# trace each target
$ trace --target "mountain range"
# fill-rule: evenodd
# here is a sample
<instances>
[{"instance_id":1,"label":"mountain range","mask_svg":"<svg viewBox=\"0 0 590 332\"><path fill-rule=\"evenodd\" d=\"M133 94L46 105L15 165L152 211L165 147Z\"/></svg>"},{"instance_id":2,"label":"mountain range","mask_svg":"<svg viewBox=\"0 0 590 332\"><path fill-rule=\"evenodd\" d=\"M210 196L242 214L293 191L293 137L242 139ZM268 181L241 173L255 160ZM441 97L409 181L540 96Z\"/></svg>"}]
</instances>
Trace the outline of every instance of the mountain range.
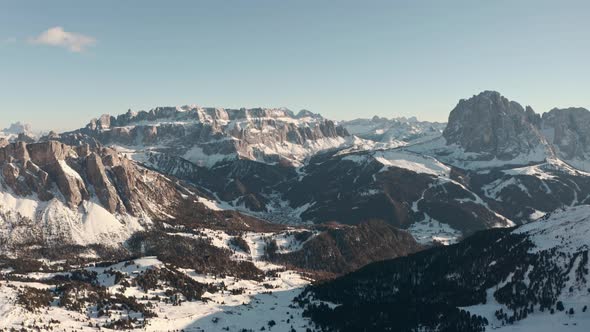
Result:
<instances>
[{"instance_id":1,"label":"mountain range","mask_svg":"<svg viewBox=\"0 0 590 332\"><path fill-rule=\"evenodd\" d=\"M33 135L27 125L14 125L0 133L0 272L5 281L0 286L0 328L129 329L204 331L228 330L317 331L479 331L492 328L559 329L585 330L590 324L585 305L590 300L587 283L590 188L590 111L582 108L553 109L541 115L493 91L487 91L459 101L446 123L419 121L415 118L379 118L333 121L306 110L295 113L287 109L229 109L194 106L164 107L118 115L103 115L70 132Z\"/></svg>"}]
</instances>

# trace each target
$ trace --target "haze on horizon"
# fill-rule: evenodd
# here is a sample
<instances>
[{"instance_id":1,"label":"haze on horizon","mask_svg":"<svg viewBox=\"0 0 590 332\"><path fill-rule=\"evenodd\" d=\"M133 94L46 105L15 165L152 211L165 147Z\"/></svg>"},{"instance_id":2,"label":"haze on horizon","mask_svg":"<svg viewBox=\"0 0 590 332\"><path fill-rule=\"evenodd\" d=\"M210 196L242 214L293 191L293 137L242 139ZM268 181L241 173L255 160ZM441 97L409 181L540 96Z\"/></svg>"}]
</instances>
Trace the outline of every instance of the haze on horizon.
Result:
<instances>
[{"instance_id":1,"label":"haze on horizon","mask_svg":"<svg viewBox=\"0 0 590 332\"><path fill-rule=\"evenodd\" d=\"M357 1L285 1L257 0L142 2L103 1L98 3L77 3L62 0L47 2L25 0L14 2L0 0L0 129L18 121L29 123L37 130L67 130L81 127L102 113L121 114L128 110L148 110L155 107L191 104L228 108L251 107L286 107L295 111L307 109L333 119L350 119L377 115L385 117L414 116L424 120L444 121L459 99L469 97L483 90L497 90L508 98L533 107L538 114L556 107L590 107L588 54L590 50L590 22L587 18L590 2L577 0L564 2L546 1L399 1L379 0Z\"/></svg>"}]
</instances>

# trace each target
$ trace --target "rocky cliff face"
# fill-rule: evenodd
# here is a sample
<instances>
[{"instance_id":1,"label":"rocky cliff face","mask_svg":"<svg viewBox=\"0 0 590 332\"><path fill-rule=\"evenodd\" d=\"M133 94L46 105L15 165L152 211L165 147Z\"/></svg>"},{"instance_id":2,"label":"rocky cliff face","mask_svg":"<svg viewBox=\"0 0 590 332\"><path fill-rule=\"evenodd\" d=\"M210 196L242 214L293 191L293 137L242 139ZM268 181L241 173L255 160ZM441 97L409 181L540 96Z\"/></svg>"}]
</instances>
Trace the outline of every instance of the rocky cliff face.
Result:
<instances>
[{"instance_id":1,"label":"rocky cliff face","mask_svg":"<svg viewBox=\"0 0 590 332\"><path fill-rule=\"evenodd\" d=\"M9 142L19 141L34 142L39 135L39 133L33 131L31 126L29 124L18 122L12 124L8 127L0 130L0 148L4 141Z\"/></svg>"},{"instance_id":2,"label":"rocky cliff face","mask_svg":"<svg viewBox=\"0 0 590 332\"><path fill-rule=\"evenodd\" d=\"M212 211L200 202L209 201L194 188L189 189L162 175L139 166L110 148L97 147L93 148L86 144L71 146L55 141L28 144L24 142L10 143L0 149L0 246L7 251L19 245L39 245L51 247L58 245L72 244L85 246L94 244L117 246L127 239L131 234L146 227L155 221L161 221L221 226L231 224L231 219L242 225L246 221L233 211L225 215L217 211Z\"/></svg>"},{"instance_id":3,"label":"rocky cliff face","mask_svg":"<svg viewBox=\"0 0 590 332\"><path fill-rule=\"evenodd\" d=\"M564 306L583 312L579 300L587 301L589 211L590 195L590 175L571 166L586 159L588 111L581 109L553 110L541 117L494 92L485 92L457 105L442 138L434 129L431 137L415 119L353 121L352 131L369 128L368 140L384 143L385 132L408 133L416 128L417 139L405 135L399 147L363 143L350 147L345 129L305 110L296 115L286 110L230 110L189 107L164 109L97 118L84 129L60 135L53 132L38 143L0 141L0 273L11 298L34 298L36 292L15 293L24 285L49 289L60 298L68 287L84 287L81 293L100 285L109 289L104 298L91 296L80 306L87 315L79 323L107 326L98 309L110 301L124 301L113 308L119 317L142 317L124 306L135 303L124 295L130 290L157 312L167 313L155 328L187 328L185 312L203 312L203 305L241 304L252 298L251 305L234 307L240 314L215 316L199 319L195 329L215 330L231 316L250 323L248 311L259 318L259 311L276 312L289 308L284 316L274 316L280 328L293 324L293 293L281 297L282 287L292 292L295 285L291 268L306 271L308 277L326 277L349 272L372 262L406 255L396 260L376 263L341 278L312 288L298 299L319 327L356 331L370 325L376 328L471 330L503 326L525 318L534 310L536 318ZM49 280L38 279L48 268L36 260L37 269L30 269L31 262L19 260L23 256L60 261L75 258L76 270L60 268ZM196 276L215 284L212 300L198 304L186 297ZM140 256L152 257L115 264L78 268L89 261L129 259ZM316 304L307 295L341 304L336 309ZM63 301L37 301L42 316L57 303ZM252 216L279 223L295 221L318 224L285 226L265 222ZM433 243L451 244L460 241L455 245L414 253ZM182 306L195 306L178 311L178 292L185 291ZM514 226L513 222L529 224L515 230L488 228ZM270 319L266 316L262 325L238 326L259 330ZM272 287L273 297L254 298L256 292L268 294ZM31 280L22 280L22 268L29 269ZM29 316L14 326L41 320ZM573 314L558 315L571 325ZM21 308L20 299L5 308ZM18 253L18 259L1 255ZM129 160L124 153L143 162ZM102 143L118 146L105 148Z\"/></svg>"},{"instance_id":4,"label":"rocky cliff face","mask_svg":"<svg viewBox=\"0 0 590 332\"><path fill-rule=\"evenodd\" d=\"M115 117L107 114L91 121L86 127L78 131L62 135L62 140L67 140L82 134L93 138L104 144L123 146L140 154L147 150L161 152L181 157L200 166L210 167L223 160L248 159L271 163L281 162L297 165L315 152L345 145L349 135L346 130L330 121L308 111L303 111L296 115L285 109L236 109L204 108L193 106L157 108L149 111L131 112Z\"/></svg>"},{"instance_id":5,"label":"rocky cliff face","mask_svg":"<svg viewBox=\"0 0 590 332\"><path fill-rule=\"evenodd\" d=\"M450 114L448 124L443 133L448 144L456 144L467 152L472 152L485 154L487 158L505 160L513 159L523 154L530 154L544 144L544 139L538 129L541 119L530 107L524 108L516 102L508 100L497 92L491 91L486 91L469 99L460 101Z\"/></svg>"},{"instance_id":6,"label":"rocky cliff face","mask_svg":"<svg viewBox=\"0 0 590 332\"><path fill-rule=\"evenodd\" d=\"M89 147L111 145L151 169L186 181L208 193L224 208L247 212L263 219L279 223L315 222L321 223L333 221L348 224L377 219L408 230L422 242L450 243L479 230L532 220L561 206L584 204L590 191L588 176L566 164L584 157L585 146L584 125L588 110L554 110L542 117L493 91L486 91L466 100L461 100L449 116L449 124L441 135L442 125L403 118L389 120L384 118L362 119L336 124L308 111L303 111L296 115L286 109L220 109L189 106L177 108L157 108L147 112L130 112L117 116L101 116L79 131L46 137L74 145L86 142ZM134 194L125 186L110 186L104 177L124 176L126 172L107 166L99 152L85 157L84 168L92 174L83 176L95 189L88 193L72 184L64 187L73 206L92 193L108 211L126 212L135 205L114 197L113 190L126 196ZM364 135L364 139L350 137L347 128L354 134Z\"/></svg>"},{"instance_id":7,"label":"rocky cliff face","mask_svg":"<svg viewBox=\"0 0 590 332\"><path fill-rule=\"evenodd\" d=\"M222 210L194 187L178 180L147 169L110 148L86 144L68 145L52 139L37 143L13 142L0 149L0 276L2 280L0 329L26 326L31 329L81 329L91 325L97 328L150 328L154 330L203 328L199 321L212 321L204 330L215 330L228 324L218 325L219 318L209 316L211 312L223 313L227 304L249 309L234 315L241 327L259 330L273 322L274 328L291 329L295 321L292 300L299 292L298 288L317 278L333 277L374 261L397 257L423 249L410 234L383 222L371 222L358 225L300 226L294 227L272 224L232 211ZM286 175L275 173L276 179L262 172L276 166L238 159L233 166L222 173L213 173L217 169L205 169L211 176L208 181L244 194ZM262 311L275 312L275 316L259 318ZM270 178L261 182L255 182L261 176ZM186 312L192 312L191 321L187 321ZM140 296L126 296L129 291ZM289 175L297 174L290 167Z\"/></svg>"},{"instance_id":8,"label":"rocky cliff face","mask_svg":"<svg viewBox=\"0 0 590 332\"><path fill-rule=\"evenodd\" d=\"M141 177L141 171L127 159L120 156L112 149L106 148L99 148L92 151L88 145L73 147L56 141L28 144L21 141L7 145L0 150L0 165L2 165L3 184L18 196L35 196L42 201L48 201L57 198L63 198L65 204L71 208L77 208L83 202L95 197L110 213L130 213L138 216L141 212L139 199L134 198L131 191L135 188L137 179ZM127 189L127 196L122 199L114 186L122 190Z\"/></svg>"},{"instance_id":9,"label":"rocky cliff face","mask_svg":"<svg viewBox=\"0 0 590 332\"><path fill-rule=\"evenodd\" d=\"M16 122L17 123L13 123L8 127L1 130L0 131L1 135L16 135L23 134L32 135L33 131L31 125L26 123Z\"/></svg>"},{"instance_id":10,"label":"rocky cliff face","mask_svg":"<svg viewBox=\"0 0 590 332\"><path fill-rule=\"evenodd\" d=\"M529 107L523 108L520 104L509 100L494 91L486 91L466 100L461 100L449 116L449 122L443 134L447 148L429 147L424 149L438 155L447 162L459 167L472 169L540 163L550 160L560 159L577 168L586 171L590 170L590 145L590 111L583 108L554 109L542 115L537 114Z\"/></svg>"},{"instance_id":11,"label":"rocky cliff face","mask_svg":"<svg viewBox=\"0 0 590 332\"><path fill-rule=\"evenodd\" d=\"M288 227L273 224L233 211L224 211L213 201L211 196L188 184L147 169L109 148L84 144L73 146L52 140L29 144L22 142L11 143L0 149L0 249L5 254L61 259L80 256L126 255L123 243L139 232L147 231L171 232L199 232L204 229L235 234L246 232L284 232ZM256 204L264 204L265 197L254 194L272 182L280 182L287 174L277 173L273 176L266 174L268 183L257 181L271 165L242 160L220 174L206 168L207 176L202 179L210 188L223 188L227 194L242 197L242 202L255 210ZM377 259L364 242L361 244L349 241L338 245L338 249L352 257L349 265L343 266L340 258L334 256L328 260L333 268L324 270L314 267L318 271L338 273ZM381 241L390 250L380 252L380 259L395 257L415 250L419 247L407 232L395 231L400 237L389 237ZM347 227L351 237L361 233L366 227ZM315 233L322 233L328 230L311 229ZM313 254L314 247L306 251Z\"/></svg>"},{"instance_id":12,"label":"rocky cliff face","mask_svg":"<svg viewBox=\"0 0 590 332\"><path fill-rule=\"evenodd\" d=\"M581 161L589 160L590 146L590 111L583 108L576 108L558 109L556 108L542 115L543 130L548 141L555 146L560 158L574 161L576 164L581 166ZM587 166L582 168L588 170Z\"/></svg>"},{"instance_id":13,"label":"rocky cliff face","mask_svg":"<svg viewBox=\"0 0 590 332\"><path fill-rule=\"evenodd\" d=\"M530 107L525 108L493 91L486 91L469 99L460 101L450 114L448 125L440 139L407 147L413 153L430 155L456 168L454 173L462 175L462 183L483 198L492 209L515 222L532 220L561 207L588 203L587 198L590 192L588 173L583 171L589 169L585 152L588 134L590 112L583 109L555 109L541 116L533 112Z\"/></svg>"}]
</instances>

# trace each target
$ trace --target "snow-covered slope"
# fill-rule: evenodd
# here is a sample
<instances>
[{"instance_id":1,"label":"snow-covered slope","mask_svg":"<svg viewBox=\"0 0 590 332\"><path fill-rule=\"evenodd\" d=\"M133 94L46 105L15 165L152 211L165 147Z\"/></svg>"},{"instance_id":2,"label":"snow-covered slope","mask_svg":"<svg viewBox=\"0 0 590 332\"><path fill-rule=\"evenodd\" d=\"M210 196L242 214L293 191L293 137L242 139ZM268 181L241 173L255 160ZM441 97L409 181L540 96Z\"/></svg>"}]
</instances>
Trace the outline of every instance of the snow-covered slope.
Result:
<instances>
[{"instance_id":1,"label":"snow-covered slope","mask_svg":"<svg viewBox=\"0 0 590 332\"><path fill-rule=\"evenodd\" d=\"M450 330L472 327L532 328L588 327L586 317L589 232L590 174L583 170L587 156L585 128L590 112L578 109L555 110L542 117L490 90L460 102L450 115L449 126L410 119L370 119L336 123L304 110L297 115L285 109L217 109L188 106L101 117L78 131L42 138L40 143L0 141L0 274L8 280L0 285L0 327L34 326L40 323L67 329L90 329L89 323L106 327L143 327L148 330L177 329L204 331L255 329L287 331L317 327L334 313L334 323L353 321L354 330L390 316L422 320L415 326L418 330L433 326ZM298 297L316 322L312 323L291 301L313 277L347 273L365 264L415 252L423 247L418 244L448 244L408 258L374 264L325 286L314 287L316 297ZM317 306L316 298L337 303L341 306ZM77 305L70 302L73 294L86 294ZM434 317L413 317L415 312L435 313ZM401 321L395 319L384 324L390 328ZM61 322L45 321L48 314ZM504 228L524 224L515 230Z\"/></svg>"},{"instance_id":2,"label":"snow-covered slope","mask_svg":"<svg viewBox=\"0 0 590 332\"><path fill-rule=\"evenodd\" d=\"M54 141L37 143L12 143L0 149L0 247L5 255L19 256L39 250L69 246L84 248L98 245L107 249L116 249L134 233L146 228L154 221L176 220L200 213L207 213L209 222L225 220L228 216L221 216L219 212L212 212L202 201L209 202L207 198L183 187L163 175L146 169L108 148L91 148L87 145L70 146ZM87 249L86 254L95 254L94 249Z\"/></svg>"},{"instance_id":3,"label":"snow-covered slope","mask_svg":"<svg viewBox=\"0 0 590 332\"><path fill-rule=\"evenodd\" d=\"M217 273L203 273L200 269L175 266L154 256L141 257L116 263L89 264L78 267L65 267L59 262L47 262L42 265L44 272L24 272L5 267L0 271L3 281L0 287L0 329L22 328L48 330L74 329L81 331L95 331L101 328L152 331L235 331L269 329L288 332L293 328L302 329L313 328L314 324L303 316L303 310L294 306L292 301L311 280L300 273L263 261L262 257L234 250L228 241L220 241L219 237L232 238L223 232L205 232L198 240L218 246L221 253L234 253L232 259L236 262L247 263L262 274L258 277L249 278ZM264 247L264 242L261 237L273 238L272 234L252 234L247 244L254 254L257 247Z\"/></svg>"},{"instance_id":4,"label":"snow-covered slope","mask_svg":"<svg viewBox=\"0 0 590 332\"><path fill-rule=\"evenodd\" d=\"M19 197L7 192L0 192L0 237L4 254L18 255L24 253L27 247L34 245L40 245L44 247L58 247L66 245L74 245L85 246L98 244L109 247L114 247L121 244L135 232L143 229L146 223L151 220L147 217L137 217L127 214L112 214L95 201L83 201L78 208L73 209L56 197L46 202L36 199Z\"/></svg>"},{"instance_id":5,"label":"snow-covered slope","mask_svg":"<svg viewBox=\"0 0 590 332\"><path fill-rule=\"evenodd\" d=\"M370 119L357 119L349 121L343 121L339 122L350 134L379 143L379 148L391 148L395 147L427 140L441 135L446 125L445 123L441 123L424 121L418 121L415 117L407 118L402 117L390 119L375 116Z\"/></svg>"},{"instance_id":6,"label":"snow-covered slope","mask_svg":"<svg viewBox=\"0 0 590 332\"><path fill-rule=\"evenodd\" d=\"M0 149L0 277L0 329L59 330L129 329L138 328L154 331L173 329L189 331L241 331L245 329L288 331L315 327L291 301L316 276L327 276L352 270L364 264L413 252L421 248L409 234L382 223L330 228L291 228L271 224L231 211L223 211L212 196L204 196L197 188L145 168L110 149L83 144L71 146L55 141L45 141L40 143L12 143Z\"/></svg>"},{"instance_id":7,"label":"snow-covered slope","mask_svg":"<svg viewBox=\"0 0 590 332\"><path fill-rule=\"evenodd\" d=\"M491 328L509 331L555 331L559 330L578 331L587 331L590 327L590 314L587 310L590 300L588 273L590 266L588 262L588 251L590 247L590 206L584 205L555 212L537 221L518 228L512 233L525 236L533 245L529 253L547 258L557 271L544 271L543 267L536 266L532 263L525 270L515 271L497 285L487 289L485 303L463 308L471 313L487 318ZM550 305L544 310L540 310L538 303L532 299L531 308L526 310L527 315L520 314L513 323L506 325L506 319L500 317L497 313L501 311L510 317L513 310L505 303L499 303L493 292L510 284L514 284L514 287L524 287L529 292L533 290L540 294L543 290L537 285L550 284L555 288L551 291L555 296L552 301L555 306Z\"/></svg>"},{"instance_id":8,"label":"snow-covered slope","mask_svg":"<svg viewBox=\"0 0 590 332\"><path fill-rule=\"evenodd\" d=\"M438 248L406 257L373 264L330 282L310 287L307 293L299 298L299 302L315 322L329 329L350 331L370 325L377 330L388 328L395 330L416 330L481 331L486 330L519 331L587 331L590 327L590 313L587 308L590 303L590 266L588 255L590 244L590 205L584 205L556 211L539 220L512 230L491 230L478 233L456 245ZM317 304L319 300L338 304L331 307Z\"/></svg>"},{"instance_id":9,"label":"snow-covered slope","mask_svg":"<svg viewBox=\"0 0 590 332\"><path fill-rule=\"evenodd\" d=\"M270 202L280 201L285 202L280 210L284 211L290 208L294 219L309 220L319 223L330 221L352 224L371 219L384 220L398 227L409 230L415 238L424 243L440 242L448 244L457 241L463 236L478 230L494 227L504 227L514 225L509 219L496 212L478 192L455 175L450 167L429 156L410 152L402 148L370 151L353 151L345 150L332 154L319 155L311 159L309 164L299 169L294 178L274 187L274 194L267 196Z\"/></svg>"},{"instance_id":10,"label":"snow-covered slope","mask_svg":"<svg viewBox=\"0 0 590 332\"><path fill-rule=\"evenodd\" d=\"M417 246L409 234L386 226L374 228L370 224L360 231L355 227L328 230L276 227L259 228L252 225L240 231L235 228L215 229L208 227L161 223L149 231L137 233L126 242L125 251L109 257L114 261L105 261L89 258L72 261L62 260L30 259L14 260L0 256L0 329L22 328L48 330L74 330L92 331L98 328L117 329L140 329L150 331L182 330L187 331L229 331L260 330L285 331L315 329L315 324L303 315L303 309L294 305L293 300L317 276L324 276L345 264L357 264L368 259L378 260L417 250ZM363 254L362 249L370 246L367 235L380 244ZM386 239L391 234L398 235L392 240L375 239L374 233ZM410 243L410 247L403 249L399 243ZM398 254L391 254L392 249L401 250ZM342 261L341 255L345 255L346 261Z\"/></svg>"},{"instance_id":11,"label":"snow-covered slope","mask_svg":"<svg viewBox=\"0 0 590 332\"><path fill-rule=\"evenodd\" d=\"M573 207L556 211L536 221L520 227L513 232L516 234L525 234L535 245L534 252L550 250L555 250L561 253L573 253L590 249L590 205L580 205L582 206Z\"/></svg>"},{"instance_id":12,"label":"snow-covered slope","mask_svg":"<svg viewBox=\"0 0 590 332\"><path fill-rule=\"evenodd\" d=\"M406 147L407 150L415 153L428 155L436 158L447 164L463 169L477 171L484 171L497 168L517 167L537 163L541 163L554 156L550 146L542 144L538 145L530 150L505 158L501 158L486 153L472 152L467 151L457 144L449 144L445 138L441 136L431 140Z\"/></svg>"}]
</instances>

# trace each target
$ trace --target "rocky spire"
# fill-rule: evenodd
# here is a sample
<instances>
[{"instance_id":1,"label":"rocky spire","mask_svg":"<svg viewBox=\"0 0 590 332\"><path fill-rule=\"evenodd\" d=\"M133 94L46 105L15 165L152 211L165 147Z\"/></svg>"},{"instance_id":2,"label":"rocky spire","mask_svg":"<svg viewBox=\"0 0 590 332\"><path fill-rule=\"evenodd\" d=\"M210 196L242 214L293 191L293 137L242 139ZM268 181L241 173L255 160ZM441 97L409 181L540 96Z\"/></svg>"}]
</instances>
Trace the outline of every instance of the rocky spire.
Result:
<instances>
[{"instance_id":1,"label":"rocky spire","mask_svg":"<svg viewBox=\"0 0 590 332\"><path fill-rule=\"evenodd\" d=\"M530 107L523 108L518 102L511 101L494 91L485 91L467 100L461 100L455 108L450 112L448 124L443 133L448 145L457 144L466 151L486 154L491 158L496 158L506 160L511 159L522 153L529 153L540 146L543 142L543 138L538 129L540 118Z\"/></svg>"}]
</instances>

